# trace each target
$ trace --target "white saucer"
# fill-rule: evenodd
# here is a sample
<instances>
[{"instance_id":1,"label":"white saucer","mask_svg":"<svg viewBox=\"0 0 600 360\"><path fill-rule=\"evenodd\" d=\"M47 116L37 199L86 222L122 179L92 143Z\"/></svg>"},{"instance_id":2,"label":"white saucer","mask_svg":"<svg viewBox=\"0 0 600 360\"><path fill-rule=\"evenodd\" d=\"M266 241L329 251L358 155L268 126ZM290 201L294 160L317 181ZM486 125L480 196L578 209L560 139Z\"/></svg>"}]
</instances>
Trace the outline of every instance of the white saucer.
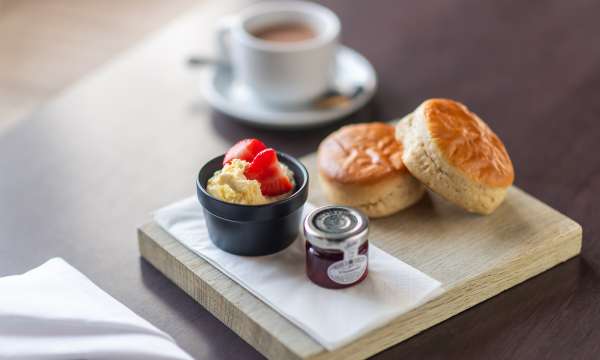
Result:
<instances>
[{"instance_id":1,"label":"white saucer","mask_svg":"<svg viewBox=\"0 0 600 360\"><path fill-rule=\"evenodd\" d=\"M361 55L352 49L341 46L336 57L336 68L333 89L360 89L346 106L327 109L320 109L311 104L293 110L272 108L257 100L249 90L235 81L229 68L221 66L209 67L203 77L202 84L202 93L210 105L222 112L241 121L259 127L288 129L320 126L334 121L356 111L367 103L372 97L375 91L377 82L375 72L371 64Z\"/></svg>"}]
</instances>

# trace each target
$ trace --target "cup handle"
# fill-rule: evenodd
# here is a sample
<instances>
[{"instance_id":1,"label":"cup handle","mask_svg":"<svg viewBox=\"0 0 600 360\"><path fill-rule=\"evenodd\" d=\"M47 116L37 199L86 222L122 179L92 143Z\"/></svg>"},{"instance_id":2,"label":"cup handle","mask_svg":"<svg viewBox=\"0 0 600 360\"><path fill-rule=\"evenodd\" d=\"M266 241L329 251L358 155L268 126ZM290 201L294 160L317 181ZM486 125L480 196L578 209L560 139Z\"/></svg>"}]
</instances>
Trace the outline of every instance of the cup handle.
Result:
<instances>
[{"instance_id":1,"label":"cup handle","mask_svg":"<svg viewBox=\"0 0 600 360\"><path fill-rule=\"evenodd\" d=\"M217 24L216 35L217 54L218 60L221 63L231 65L230 47L231 39L230 41L231 32L233 25L237 20L237 18L233 16L229 16L221 19Z\"/></svg>"}]
</instances>

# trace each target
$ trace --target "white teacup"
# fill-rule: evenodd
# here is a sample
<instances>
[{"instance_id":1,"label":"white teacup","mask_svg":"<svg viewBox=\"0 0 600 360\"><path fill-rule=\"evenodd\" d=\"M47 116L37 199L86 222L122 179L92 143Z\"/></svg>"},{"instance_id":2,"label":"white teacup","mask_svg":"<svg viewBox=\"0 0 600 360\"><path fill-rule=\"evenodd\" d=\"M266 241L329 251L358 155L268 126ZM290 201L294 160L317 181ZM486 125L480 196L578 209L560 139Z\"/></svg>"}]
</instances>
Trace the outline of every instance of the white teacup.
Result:
<instances>
[{"instance_id":1,"label":"white teacup","mask_svg":"<svg viewBox=\"0 0 600 360\"><path fill-rule=\"evenodd\" d=\"M260 2L247 8L237 15L224 19L217 34L217 39L221 60L230 65L235 79L251 90L256 98L272 106L281 107L293 107L305 104L327 91L331 84L334 72L335 60L340 30L340 21L334 13L321 5L299 1ZM300 41L281 41L267 40L259 35L261 31L293 25L301 25L310 29L312 36Z\"/></svg>"}]
</instances>

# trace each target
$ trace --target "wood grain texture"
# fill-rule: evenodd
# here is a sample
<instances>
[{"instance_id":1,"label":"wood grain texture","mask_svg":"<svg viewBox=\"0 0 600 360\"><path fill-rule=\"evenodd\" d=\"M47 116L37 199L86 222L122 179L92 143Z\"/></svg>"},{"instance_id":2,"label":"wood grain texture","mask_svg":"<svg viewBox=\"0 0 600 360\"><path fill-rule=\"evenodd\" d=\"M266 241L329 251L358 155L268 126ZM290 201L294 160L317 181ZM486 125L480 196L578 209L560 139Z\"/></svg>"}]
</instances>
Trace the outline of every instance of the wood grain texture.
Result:
<instances>
[{"instance_id":1,"label":"wood grain texture","mask_svg":"<svg viewBox=\"0 0 600 360\"><path fill-rule=\"evenodd\" d=\"M371 221L370 241L385 251L442 282L445 292L429 302L397 318L387 325L334 352L328 352L306 334L212 266L179 243L155 223L151 222L138 230L139 245L142 256L250 344L269 359L360 359L373 355L479 303L578 254L581 249L582 229L578 224L513 186L509 191L505 203L490 216L482 216L470 214L437 197L430 195L413 207L390 217ZM309 201L317 205L327 204L318 182L315 155L303 159L311 176Z\"/></svg>"},{"instance_id":2,"label":"wood grain texture","mask_svg":"<svg viewBox=\"0 0 600 360\"><path fill-rule=\"evenodd\" d=\"M158 0L128 0L116 1L94 0L79 1L73 0L51 0L47 1L25 0L0 0L0 130L5 129L21 117L71 83L75 81L119 52L125 50L149 32L155 30L187 9L193 8L195 0L162 1Z\"/></svg>"},{"instance_id":3,"label":"wood grain texture","mask_svg":"<svg viewBox=\"0 0 600 360\"><path fill-rule=\"evenodd\" d=\"M488 122L505 143L515 165L517 186L578 222L585 228L581 255L510 289L377 355L373 359L597 359L600 349L600 200L600 121L600 47L592 45L600 32L600 2L594 0L504 1L447 0L416 1L400 0L362 1L328 0L323 2L340 16L343 28L342 41L362 53L372 62L378 74L379 88L373 102L359 113L340 122L388 120L405 115L427 97L444 96L461 100ZM0 135L0 276L21 273L54 256L62 256L108 293L175 338L178 344L197 359L262 359L261 355L140 256L134 229L149 220L149 211L194 192L194 179L201 164L226 150L231 143L245 137L259 137L272 146L298 157L313 152L320 141L340 124L304 132L265 131L245 126L211 110L198 95L198 73L182 66L189 53L211 53L212 30L219 17L245 6L233 0L199 2L198 6L141 44L106 63Z\"/></svg>"}]
</instances>

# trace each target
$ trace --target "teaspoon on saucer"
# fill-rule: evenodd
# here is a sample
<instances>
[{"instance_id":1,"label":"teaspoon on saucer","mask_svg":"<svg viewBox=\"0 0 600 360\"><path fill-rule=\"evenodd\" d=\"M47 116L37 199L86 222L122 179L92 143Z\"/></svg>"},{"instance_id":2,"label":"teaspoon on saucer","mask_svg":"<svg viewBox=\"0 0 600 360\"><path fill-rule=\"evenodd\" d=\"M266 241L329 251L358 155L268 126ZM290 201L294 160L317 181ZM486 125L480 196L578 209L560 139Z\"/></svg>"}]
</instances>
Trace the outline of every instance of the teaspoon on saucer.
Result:
<instances>
[{"instance_id":1,"label":"teaspoon on saucer","mask_svg":"<svg viewBox=\"0 0 600 360\"><path fill-rule=\"evenodd\" d=\"M187 61L187 65L191 67L202 67L207 65L218 66L218 65L223 66L227 66L227 64L217 59L207 57L197 56L190 56Z\"/></svg>"},{"instance_id":2,"label":"teaspoon on saucer","mask_svg":"<svg viewBox=\"0 0 600 360\"><path fill-rule=\"evenodd\" d=\"M345 107L350 105L353 99L360 95L364 90L362 86L353 86L343 90L334 88L328 90L321 96L313 101L313 106L319 109L329 109ZM229 66L225 63L213 58L198 56L190 56L187 61L187 65L191 67L218 66Z\"/></svg>"},{"instance_id":3,"label":"teaspoon on saucer","mask_svg":"<svg viewBox=\"0 0 600 360\"><path fill-rule=\"evenodd\" d=\"M284 108L272 107L259 100L252 91L235 80L234 73L229 65L215 57L191 54L193 59L185 59L186 66L196 69L203 69L200 78L200 90L205 101L215 109L230 116L234 120L261 128L296 130L302 128L312 128L328 124L344 117L356 111L367 103L371 99L375 92L377 84L377 78L374 69L367 59L352 49L341 45L336 54L333 78L330 87L324 94L314 101L292 108Z\"/></svg>"}]
</instances>

